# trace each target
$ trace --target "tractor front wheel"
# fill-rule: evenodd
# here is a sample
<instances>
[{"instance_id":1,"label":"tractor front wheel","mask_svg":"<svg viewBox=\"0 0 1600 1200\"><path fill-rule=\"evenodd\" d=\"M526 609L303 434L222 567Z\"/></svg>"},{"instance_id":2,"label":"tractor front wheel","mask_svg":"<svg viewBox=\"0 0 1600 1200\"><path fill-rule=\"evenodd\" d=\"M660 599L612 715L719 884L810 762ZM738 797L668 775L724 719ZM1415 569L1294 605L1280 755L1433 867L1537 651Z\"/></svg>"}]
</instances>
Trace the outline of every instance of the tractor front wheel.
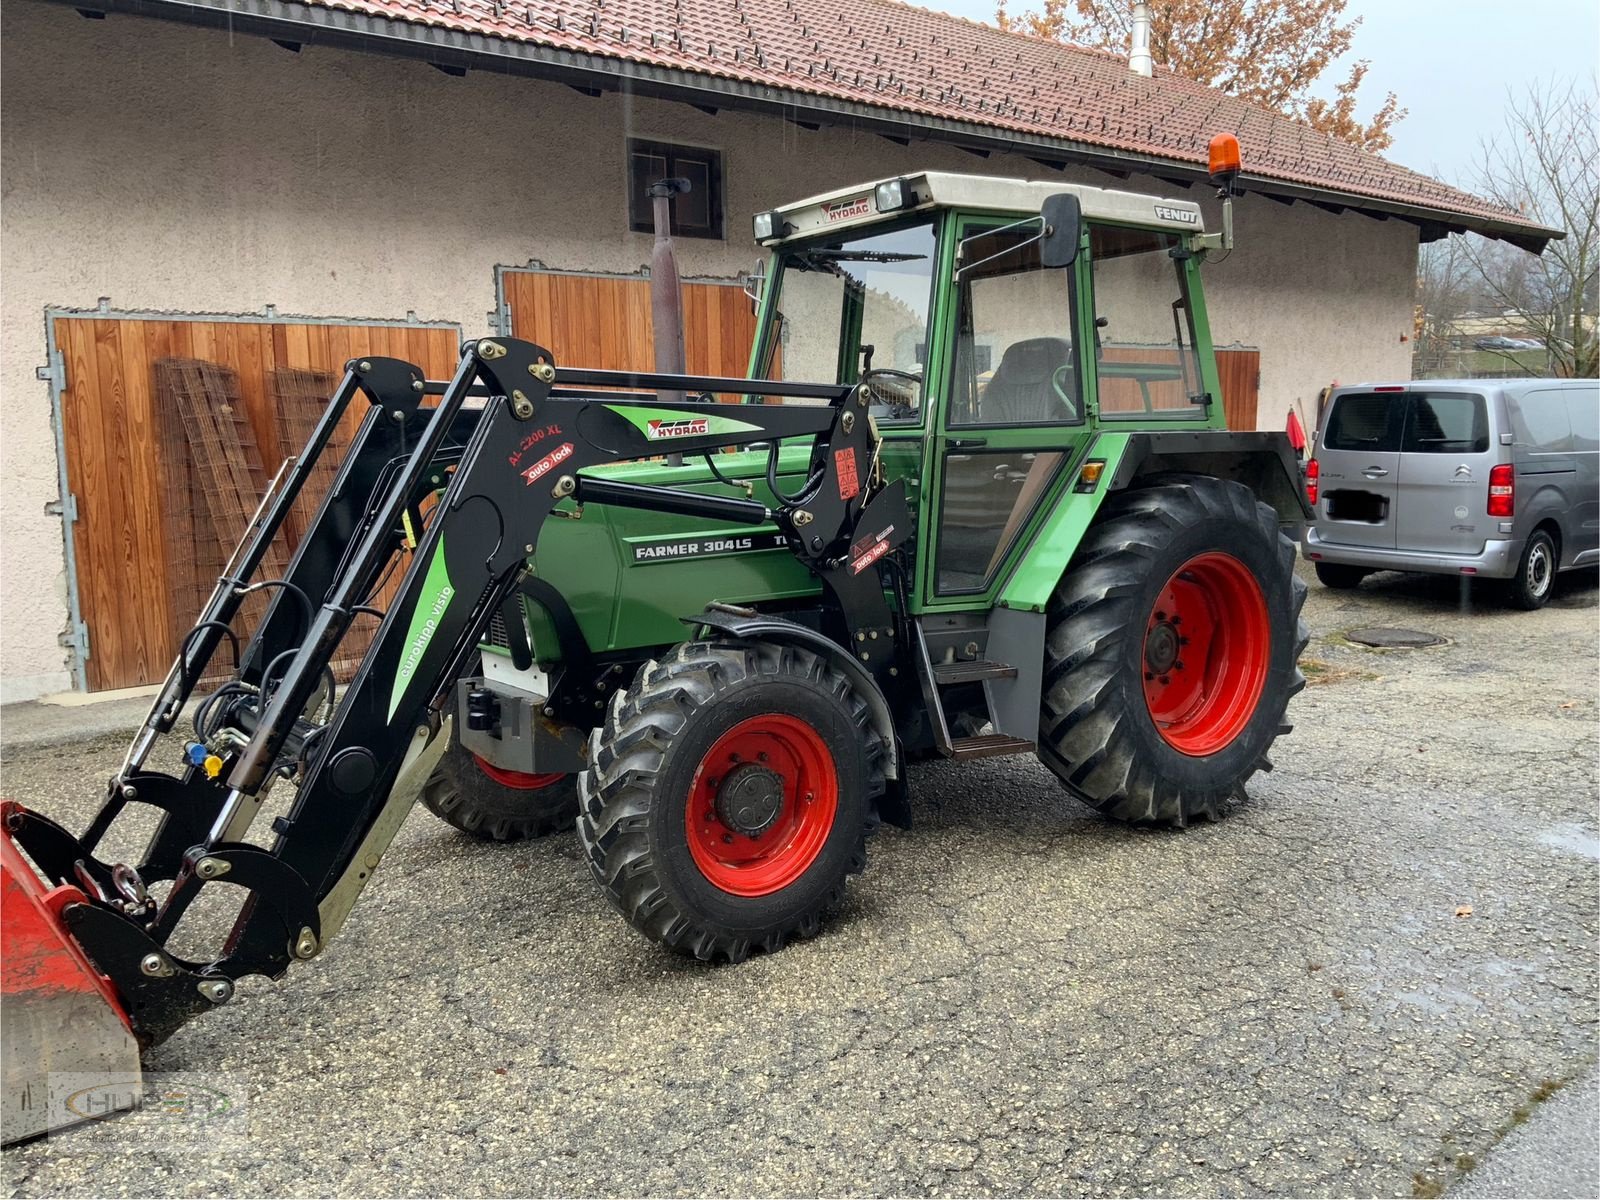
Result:
<instances>
[{"instance_id":1,"label":"tractor front wheel","mask_svg":"<svg viewBox=\"0 0 1600 1200\"><path fill-rule=\"evenodd\" d=\"M452 733L452 742L422 789L423 804L444 821L463 832L482 839L502 842L530 839L571 828L576 811L576 775L566 774L529 774L501 769L463 748Z\"/></svg>"},{"instance_id":2,"label":"tractor front wheel","mask_svg":"<svg viewBox=\"0 0 1600 1200\"><path fill-rule=\"evenodd\" d=\"M1111 817L1132 822L1183 825L1197 817L1215 818L1251 775L1272 766L1266 754L1277 736L1290 730L1284 719L1287 701L1305 685L1297 664L1309 634L1299 618L1307 587L1294 573L1295 545L1280 534L1276 514L1239 483L1201 476L1166 476L1109 500L1079 548L1050 605L1039 747L1041 758L1077 796Z\"/></svg>"},{"instance_id":3,"label":"tractor front wheel","mask_svg":"<svg viewBox=\"0 0 1600 1200\"><path fill-rule=\"evenodd\" d=\"M642 667L630 687L614 695L604 724L591 735L589 767L580 775L578 831L594 876L609 900L635 929L671 948L707 961L741 961L754 949L776 951L790 938L813 935L841 898L847 876L865 868L865 839L878 823L876 802L884 789L885 746L869 720L868 707L845 676L816 655L795 648L743 642L691 642Z\"/></svg>"}]
</instances>

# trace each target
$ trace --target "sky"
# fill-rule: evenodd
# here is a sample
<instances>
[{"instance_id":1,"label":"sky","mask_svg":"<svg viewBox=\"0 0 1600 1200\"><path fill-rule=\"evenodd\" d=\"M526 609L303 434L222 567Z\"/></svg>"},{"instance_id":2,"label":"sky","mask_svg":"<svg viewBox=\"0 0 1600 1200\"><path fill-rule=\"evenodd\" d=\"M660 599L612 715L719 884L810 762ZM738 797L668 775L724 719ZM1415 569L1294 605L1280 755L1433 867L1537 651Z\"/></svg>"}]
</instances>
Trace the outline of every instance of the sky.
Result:
<instances>
[{"instance_id":1,"label":"sky","mask_svg":"<svg viewBox=\"0 0 1600 1200\"><path fill-rule=\"evenodd\" d=\"M1393 90L1409 113L1392 131L1395 140L1384 157L1451 183L1469 186L1482 138L1501 130L1509 90L1517 91L1543 79L1594 75L1600 65L1600 2L1592 0L1416 0L1349 0L1345 16L1362 18L1348 60L1367 59L1372 63L1358 99L1357 114L1365 116L1376 110L1386 92ZM921 0L923 6L986 22L993 22L994 0ZM1331 95L1332 85L1346 76L1349 65L1329 69L1318 92ZM1013 14L1035 7L1024 0L1011 0Z\"/></svg>"}]
</instances>

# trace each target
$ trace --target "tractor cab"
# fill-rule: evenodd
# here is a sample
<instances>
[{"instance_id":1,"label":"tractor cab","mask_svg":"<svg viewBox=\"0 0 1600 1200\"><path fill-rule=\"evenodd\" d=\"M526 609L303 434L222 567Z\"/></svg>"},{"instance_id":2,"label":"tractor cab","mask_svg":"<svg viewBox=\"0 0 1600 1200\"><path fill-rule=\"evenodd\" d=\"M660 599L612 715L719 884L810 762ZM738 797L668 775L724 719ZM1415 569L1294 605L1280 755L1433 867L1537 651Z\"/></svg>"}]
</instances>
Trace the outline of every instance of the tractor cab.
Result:
<instances>
[{"instance_id":1,"label":"tractor cab","mask_svg":"<svg viewBox=\"0 0 1600 1200\"><path fill-rule=\"evenodd\" d=\"M754 237L772 250L752 363L754 378L866 385L887 473L907 480L921 528L937 532L921 542L915 592L925 606L967 608L992 604L1017 552L1066 489L1096 434L1155 423L1173 429L1222 428L1223 414L1201 291L1199 265L1209 245L1198 204L1097 188L931 172L834 191L755 216Z\"/></svg>"}]
</instances>

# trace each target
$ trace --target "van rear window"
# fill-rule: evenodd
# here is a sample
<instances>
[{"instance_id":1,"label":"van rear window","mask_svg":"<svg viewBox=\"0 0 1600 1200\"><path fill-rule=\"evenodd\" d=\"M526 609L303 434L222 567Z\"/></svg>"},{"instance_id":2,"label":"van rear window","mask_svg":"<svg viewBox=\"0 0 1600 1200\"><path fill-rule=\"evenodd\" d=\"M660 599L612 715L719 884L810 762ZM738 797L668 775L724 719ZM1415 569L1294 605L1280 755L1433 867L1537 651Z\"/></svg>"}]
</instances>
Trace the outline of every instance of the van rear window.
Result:
<instances>
[{"instance_id":1,"label":"van rear window","mask_svg":"<svg viewBox=\"0 0 1600 1200\"><path fill-rule=\"evenodd\" d=\"M1483 396L1463 393L1427 394L1412 392L1401 450L1408 453L1445 453L1450 454L1483 453L1489 449L1489 441L1486 403Z\"/></svg>"},{"instance_id":2,"label":"van rear window","mask_svg":"<svg viewBox=\"0 0 1600 1200\"><path fill-rule=\"evenodd\" d=\"M1327 422L1322 444L1326 449L1373 452L1392 452L1400 449L1402 419L1406 397L1401 394L1347 393L1336 398Z\"/></svg>"}]
</instances>

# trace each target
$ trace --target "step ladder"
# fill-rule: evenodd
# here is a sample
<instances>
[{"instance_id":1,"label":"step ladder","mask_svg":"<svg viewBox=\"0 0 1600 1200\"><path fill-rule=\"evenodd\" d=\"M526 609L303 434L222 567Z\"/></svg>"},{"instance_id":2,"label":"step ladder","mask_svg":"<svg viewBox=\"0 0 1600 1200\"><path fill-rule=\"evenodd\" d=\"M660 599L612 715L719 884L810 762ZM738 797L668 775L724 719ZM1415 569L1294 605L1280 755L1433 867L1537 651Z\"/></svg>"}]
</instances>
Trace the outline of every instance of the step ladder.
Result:
<instances>
[{"instance_id":1,"label":"step ladder","mask_svg":"<svg viewBox=\"0 0 1600 1200\"><path fill-rule=\"evenodd\" d=\"M942 755L957 760L1030 753L1036 748L1034 740L999 732L957 737L952 735L944 707L944 688L974 683L983 683L990 729L996 725L992 687L1016 680L1018 673L1016 666L976 657L933 662L923 624L919 619L916 624L919 674L936 746Z\"/></svg>"}]
</instances>

